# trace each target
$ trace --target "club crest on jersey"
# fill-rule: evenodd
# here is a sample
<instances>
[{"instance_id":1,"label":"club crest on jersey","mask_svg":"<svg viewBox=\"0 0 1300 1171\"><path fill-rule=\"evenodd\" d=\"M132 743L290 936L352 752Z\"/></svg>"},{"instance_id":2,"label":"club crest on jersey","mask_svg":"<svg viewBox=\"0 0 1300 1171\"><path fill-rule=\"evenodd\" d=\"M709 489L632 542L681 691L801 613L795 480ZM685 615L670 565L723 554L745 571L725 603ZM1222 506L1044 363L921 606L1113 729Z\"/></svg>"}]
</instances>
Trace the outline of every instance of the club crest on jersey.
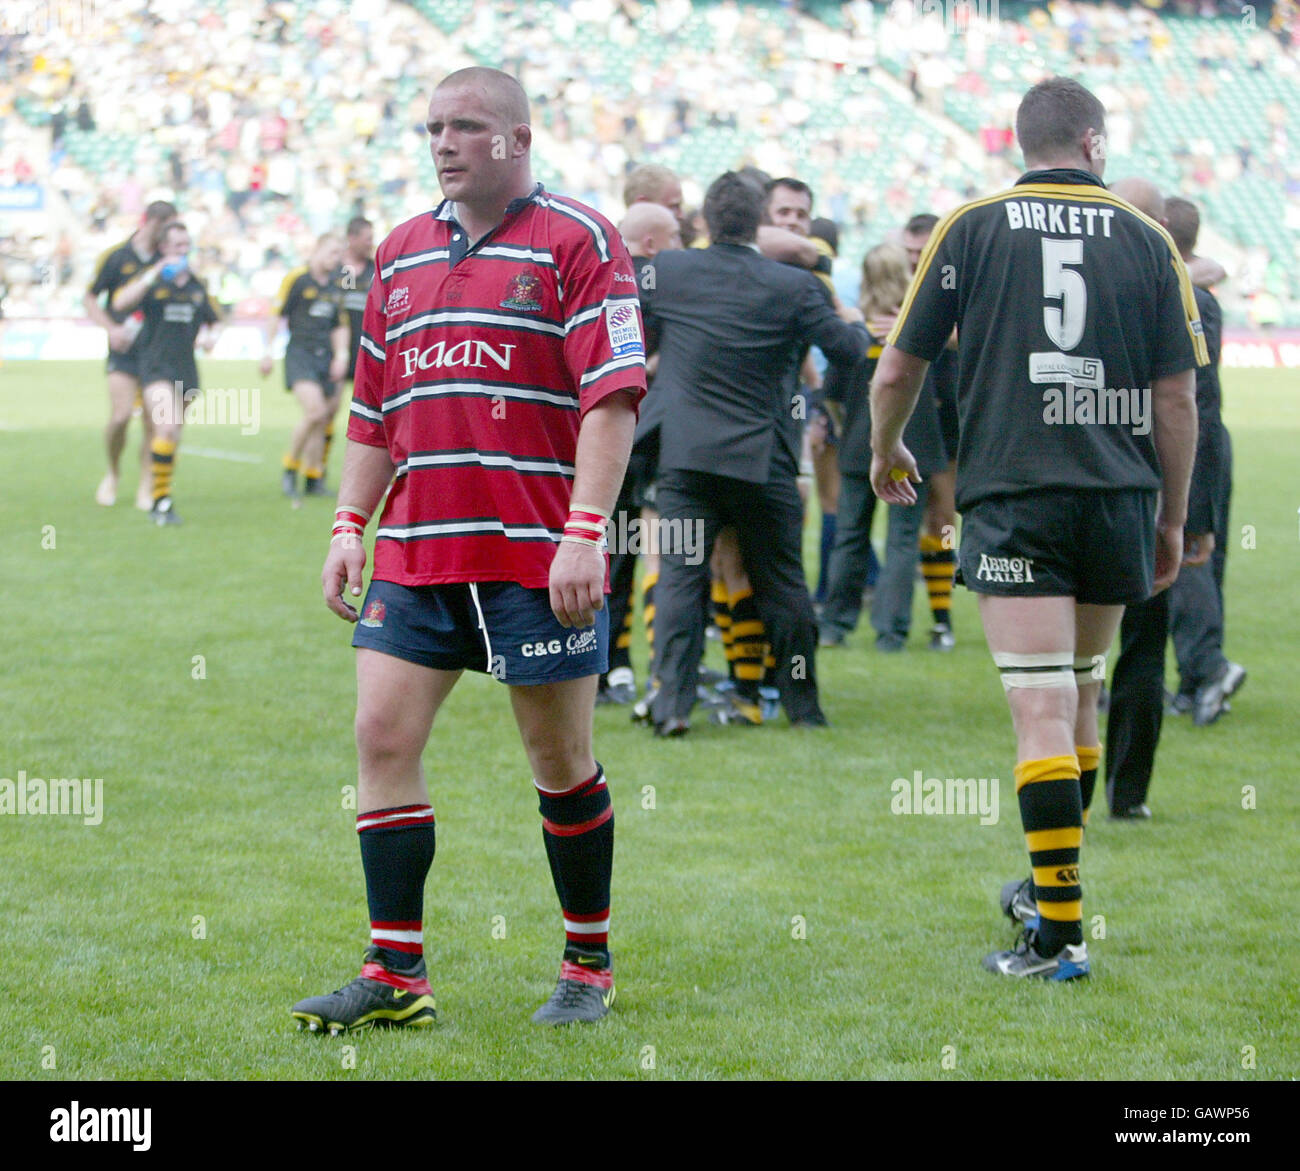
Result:
<instances>
[{"instance_id":1,"label":"club crest on jersey","mask_svg":"<svg viewBox=\"0 0 1300 1171\"><path fill-rule=\"evenodd\" d=\"M409 287L404 286L392 289L386 305L386 313L391 314L409 308Z\"/></svg>"},{"instance_id":2,"label":"club crest on jersey","mask_svg":"<svg viewBox=\"0 0 1300 1171\"><path fill-rule=\"evenodd\" d=\"M530 273L520 273L513 277L508 287L506 298L499 302L500 307L532 312L540 311L541 307L540 294L542 285L538 277Z\"/></svg>"},{"instance_id":3,"label":"club crest on jersey","mask_svg":"<svg viewBox=\"0 0 1300 1171\"><path fill-rule=\"evenodd\" d=\"M383 626L386 613L385 604L379 600L375 600L370 603L360 621L361 625L371 628L379 628Z\"/></svg>"},{"instance_id":4,"label":"club crest on jersey","mask_svg":"<svg viewBox=\"0 0 1300 1171\"><path fill-rule=\"evenodd\" d=\"M612 357L617 358L629 354L643 354L644 352L637 312L634 306L625 303L606 307L606 325L612 351Z\"/></svg>"}]
</instances>

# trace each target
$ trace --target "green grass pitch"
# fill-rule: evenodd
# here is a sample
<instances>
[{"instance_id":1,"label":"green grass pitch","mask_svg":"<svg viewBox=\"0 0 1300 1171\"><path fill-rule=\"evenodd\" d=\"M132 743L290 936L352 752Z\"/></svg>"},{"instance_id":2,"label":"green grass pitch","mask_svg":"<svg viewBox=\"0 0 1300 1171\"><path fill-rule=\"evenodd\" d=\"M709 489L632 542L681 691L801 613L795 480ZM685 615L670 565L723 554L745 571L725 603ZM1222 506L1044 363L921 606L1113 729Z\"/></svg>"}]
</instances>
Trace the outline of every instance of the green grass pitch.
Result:
<instances>
[{"instance_id":1,"label":"green grass pitch","mask_svg":"<svg viewBox=\"0 0 1300 1171\"><path fill-rule=\"evenodd\" d=\"M1279 1079L1300 1073L1295 934L1296 563L1299 412L1293 374L1224 372L1237 464L1229 579L1228 652L1251 672L1231 714L1209 730L1167 720L1147 826L1093 821L1081 860L1093 979L1078 986L1008 985L979 968L982 954L1013 939L995 904L999 884L1027 868L1013 788L1011 725L969 593L956 592L957 651L942 657L924 650L923 589L908 653L878 657L865 635L819 660L829 733L699 727L684 742L656 743L618 708L597 713L597 751L610 776L618 816L612 934L619 996L613 1016L597 1028L541 1031L527 1019L553 988L562 938L527 767L500 684L467 675L443 711L424 759L439 820L438 853L426 892L426 937L440 1020L434 1030L329 1040L294 1032L289 1004L352 978L367 938L363 882L345 788L354 783L350 630L323 607L318 580L333 510L317 500L294 512L278 493L279 458L297 411L275 379L259 380L251 363L204 363L208 386L265 387L256 435L218 424L186 428L174 490L184 526L159 531L130 507L139 427L133 425L120 504L96 507L106 397L99 363L52 362L0 368L0 564L11 601L0 675L0 776L104 778L102 824L51 816L0 816L0 1077L21 1079L868 1078ZM1001 778L1001 820L891 814L892 781L924 775Z\"/></svg>"}]
</instances>

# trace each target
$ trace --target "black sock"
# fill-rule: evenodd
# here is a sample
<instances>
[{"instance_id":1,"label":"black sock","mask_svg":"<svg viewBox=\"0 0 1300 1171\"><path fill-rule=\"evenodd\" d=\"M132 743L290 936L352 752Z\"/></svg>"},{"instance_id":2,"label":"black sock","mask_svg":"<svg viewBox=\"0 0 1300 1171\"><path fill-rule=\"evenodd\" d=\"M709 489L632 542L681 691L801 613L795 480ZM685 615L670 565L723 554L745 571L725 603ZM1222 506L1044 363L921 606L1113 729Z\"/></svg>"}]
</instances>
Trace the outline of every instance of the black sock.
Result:
<instances>
[{"instance_id":1,"label":"black sock","mask_svg":"<svg viewBox=\"0 0 1300 1171\"><path fill-rule=\"evenodd\" d=\"M430 805L412 805L371 811L358 815L357 823L371 924L371 945L377 949L373 959L389 970L408 971L421 967L423 960L422 918L424 886L436 850L434 812Z\"/></svg>"}]
</instances>

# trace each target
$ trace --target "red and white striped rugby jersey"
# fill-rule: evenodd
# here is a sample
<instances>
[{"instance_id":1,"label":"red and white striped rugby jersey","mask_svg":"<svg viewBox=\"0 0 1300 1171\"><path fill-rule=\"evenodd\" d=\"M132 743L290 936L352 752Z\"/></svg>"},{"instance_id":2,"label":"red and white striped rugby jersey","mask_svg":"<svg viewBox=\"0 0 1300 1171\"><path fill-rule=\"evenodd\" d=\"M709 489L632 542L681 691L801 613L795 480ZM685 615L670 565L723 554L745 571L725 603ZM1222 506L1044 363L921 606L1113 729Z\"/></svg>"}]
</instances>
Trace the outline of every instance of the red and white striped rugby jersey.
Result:
<instances>
[{"instance_id":1,"label":"red and white striped rugby jersey","mask_svg":"<svg viewBox=\"0 0 1300 1171\"><path fill-rule=\"evenodd\" d=\"M513 581L532 588L547 587L550 565L567 519L580 421L587 410L612 393L632 389L638 402L645 392L643 333L633 268L622 239L605 218L579 202L547 193L540 184L508 206L503 223L470 249L450 201L397 227L377 249L377 273L366 304L348 438L387 449L398 471L377 529L373 577L411 586L474 581Z\"/></svg>"}]
</instances>

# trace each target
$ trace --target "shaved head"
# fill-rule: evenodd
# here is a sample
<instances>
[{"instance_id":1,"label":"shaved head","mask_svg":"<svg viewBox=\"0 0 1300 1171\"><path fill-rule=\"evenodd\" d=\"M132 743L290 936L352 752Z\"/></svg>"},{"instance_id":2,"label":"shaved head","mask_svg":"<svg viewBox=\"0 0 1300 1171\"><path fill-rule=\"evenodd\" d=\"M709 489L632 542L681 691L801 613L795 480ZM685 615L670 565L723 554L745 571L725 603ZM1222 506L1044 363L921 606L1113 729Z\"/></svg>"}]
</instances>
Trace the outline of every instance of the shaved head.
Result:
<instances>
[{"instance_id":1,"label":"shaved head","mask_svg":"<svg viewBox=\"0 0 1300 1171\"><path fill-rule=\"evenodd\" d=\"M653 257L659 250L681 248L680 227L677 218L668 208L658 203L638 202L631 205L619 225L619 230L632 256Z\"/></svg>"},{"instance_id":2,"label":"shaved head","mask_svg":"<svg viewBox=\"0 0 1300 1171\"><path fill-rule=\"evenodd\" d=\"M1144 214L1162 224L1165 222L1166 215L1165 200L1158 187L1152 182L1144 178L1134 176L1118 180L1109 186L1109 191L1127 201Z\"/></svg>"},{"instance_id":3,"label":"shaved head","mask_svg":"<svg viewBox=\"0 0 1300 1171\"><path fill-rule=\"evenodd\" d=\"M462 88L478 90L489 108L499 115L502 122L510 126L530 123L530 110L527 95L518 81L508 73L487 67L474 66L455 71L442 79L435 89Z\"/></svg>"}]
</instances>

